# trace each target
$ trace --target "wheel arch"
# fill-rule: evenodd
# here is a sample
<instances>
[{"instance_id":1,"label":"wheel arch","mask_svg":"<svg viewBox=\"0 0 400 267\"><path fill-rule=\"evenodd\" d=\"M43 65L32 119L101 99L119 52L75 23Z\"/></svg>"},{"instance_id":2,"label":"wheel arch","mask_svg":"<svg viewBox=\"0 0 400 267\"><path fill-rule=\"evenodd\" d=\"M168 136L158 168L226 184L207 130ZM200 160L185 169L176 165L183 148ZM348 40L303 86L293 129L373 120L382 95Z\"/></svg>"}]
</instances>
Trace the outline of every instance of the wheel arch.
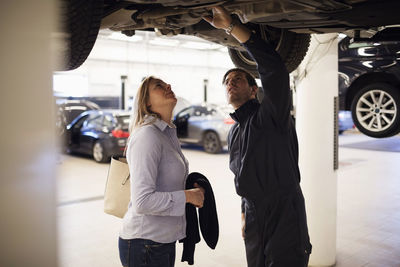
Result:
<instances>
[{"instance_id":1,"label":"wheel arch","mask_svg":"<svg viewBox=\"0 0 400 267\"><path fill-rule=\"evenodd\" d=\"M265 40L269 35L269 42L281 57L289 73L296 69L300 64L304 58L308 50L310 44L311 34L297 33L284 29L279 29L277 28L254 24L248 24L247 26L254 30L259 37ZM252 58L248 55L246 51L232 47L228 47L229 56L236 67L243 68L256 77L259 76L256 65Z\"/></svg>"},{"instance_id":2,"label":"wheel arch","mask_svg":"<svg viewBox=\"0 0 400 267\"><path fill-rule=\"evenodd\" d=\"M351 110L352 101L359 90L360 90L364 87L370 84L377 83L386 83L391 85L395 87L400 91L400 80L394 75L389 73L381 72L374 72L372 73L367 73L360 76L355 80L354 80L348 88L347 91L345 98L345 109L347 110Z\"/></svg>"},{"instance_id":3,"label":"wheel arch","mask_svg":"<svg viewBox=\"0 0 400 267\"><path fill-rule=\"evenodd\" d=\"M206 133L211 132L215 133L221 142L220 134L219 136L218 132L211 128L206 128L208 129L203 130L202 135L202 140L203 140Z\"/></svg>"},{"instance_id":4,"label":"wheel arch","mask_svg":"<svg viewBox=\"0 0 400 267\"><path fill-rule=\"evenodd\" d=\"M205 151L208 153L216 154L221 152L223 148L222 141L221 143L221 138L217 131L216 131L212 129L206 129L208 130L204 130L202 136L202 145ZM210 133L211 133L216 136L214 137L216 138L215 142L210 143L207 141L206 140L206 135ZM210 144L212 144L211 146L211 150L210 148Z\"/></svg>"}]
</instances>

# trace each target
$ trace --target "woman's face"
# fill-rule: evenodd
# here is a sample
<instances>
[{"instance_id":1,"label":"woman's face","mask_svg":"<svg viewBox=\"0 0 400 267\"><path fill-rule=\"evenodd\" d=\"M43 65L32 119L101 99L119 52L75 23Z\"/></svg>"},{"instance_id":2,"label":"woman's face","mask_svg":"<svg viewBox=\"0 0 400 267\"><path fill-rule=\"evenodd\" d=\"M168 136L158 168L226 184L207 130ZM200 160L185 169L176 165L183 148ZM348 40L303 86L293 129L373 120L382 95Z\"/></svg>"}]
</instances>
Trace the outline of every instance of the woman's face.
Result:
<instances>
[{"instance_id":1,"label":"woman's face","mask_svg":"<svg viewBox=\"0 0 400 267\"><path fill-rule=\"evenodd\" d=\"M151 80L149 84L149 99L147 104L151 107L152 110L157 110L160 108L170 107L172 111L175 106L177 101L177 100L174 93L171 89L171 86L160 79L155 79Z\"/></svg>"}]
</instances>

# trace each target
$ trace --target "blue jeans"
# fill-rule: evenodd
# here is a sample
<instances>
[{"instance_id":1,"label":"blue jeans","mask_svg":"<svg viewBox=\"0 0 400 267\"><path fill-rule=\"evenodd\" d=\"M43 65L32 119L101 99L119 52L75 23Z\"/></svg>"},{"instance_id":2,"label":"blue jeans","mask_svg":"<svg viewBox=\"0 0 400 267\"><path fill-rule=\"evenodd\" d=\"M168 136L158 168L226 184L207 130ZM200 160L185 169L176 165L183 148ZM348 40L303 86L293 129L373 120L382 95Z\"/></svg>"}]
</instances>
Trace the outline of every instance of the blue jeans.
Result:
<instances>
[{"instance_id":1,"label":"blue jeans","mask_svg":"<svg viewBox=\"0 0 400 267\"><path fill-rule=\"evenodd\" d=\"M120 258L121 262L124 267L173 267L175 262L175 242L171 243L158 243L150 240L142 239L134 239L126 240L119 237L119 250Z\"/></svg>"}]
</instances>

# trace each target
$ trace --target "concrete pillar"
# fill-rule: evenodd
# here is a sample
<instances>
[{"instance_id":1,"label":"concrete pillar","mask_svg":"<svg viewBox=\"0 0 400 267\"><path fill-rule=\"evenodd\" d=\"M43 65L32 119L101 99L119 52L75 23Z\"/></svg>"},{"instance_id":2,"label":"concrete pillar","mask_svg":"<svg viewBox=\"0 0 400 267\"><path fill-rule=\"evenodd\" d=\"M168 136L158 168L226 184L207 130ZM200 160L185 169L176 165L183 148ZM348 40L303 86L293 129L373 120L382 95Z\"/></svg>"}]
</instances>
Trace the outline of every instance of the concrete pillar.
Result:
<instances>
[{"instance_id":1,"label":"concrete pillar","mask_svg":"<svg viewBox=\"0 0 400 267\"><path fill-rule=\"evenodd\" d=\"M0 65L0 149L1 153L0 168L0 266L8 266L19 267L27 266L40 267L57 267L56 216L55 185L56 181L55 158L55 121L54 117L55 103L52 90L52 55L51 51L52 45L51 39L55 31L56 13L56 1L50 0L2 0L0 4L0 30L1 34Z\"/></svg>"},{"instance_id":2,"label":"concrete pillar","mask_svg":"<svg viewBox=\"0 0 400 267\"><path fill-rule=\"evenodd\" d=\"M313 248L309 264L311 266L331 266L335 265L336 249L336 226L337 204L337 174L334 159L337 134L335 131L335 98L338 94L338 71L337 34L322 34L320 35L313 35L309 51L305 59L295 75L297 96L296 107L296 125L299 142L299 161L302 179L301 185L306 199L307 214L310 237Z\"/></svg>"}]
</instances>

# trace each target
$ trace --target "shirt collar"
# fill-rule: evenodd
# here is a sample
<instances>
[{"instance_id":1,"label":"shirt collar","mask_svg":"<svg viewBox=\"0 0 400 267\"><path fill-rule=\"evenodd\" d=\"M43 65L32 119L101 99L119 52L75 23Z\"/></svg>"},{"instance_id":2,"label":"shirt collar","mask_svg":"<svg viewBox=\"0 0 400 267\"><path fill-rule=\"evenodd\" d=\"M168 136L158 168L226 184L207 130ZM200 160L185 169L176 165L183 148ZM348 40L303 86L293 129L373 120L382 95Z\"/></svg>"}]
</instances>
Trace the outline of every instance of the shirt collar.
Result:
<instances>
[{"instance_id":1,"label":"shirt collar","mask_svg":"<svg viewBox=\"0 0 400 267\"><path fill-rule=\"evenodd\" d=\"M176 128L176 127L172 122L172 120L170 124L169 124L162 120L154 116L148 115L146 115L144 119L144 122L147 123L152 123L158 128L162 131L164 131L167 127L170 128Z\"/></svg>"},{"instance_id":2,"label":"shirt collar","mask_svg":"<svg viewBox=\"0 0 400 267\"><path fill-rule=\"evenodd\" d=\"M239 123L244 122L250 114L252 114L255 109L259 106L259 103L257 99L251 99L249 100L237 109L233 113L229 113L233 120L234 120Z\"/></svg>"}]
</instances>

